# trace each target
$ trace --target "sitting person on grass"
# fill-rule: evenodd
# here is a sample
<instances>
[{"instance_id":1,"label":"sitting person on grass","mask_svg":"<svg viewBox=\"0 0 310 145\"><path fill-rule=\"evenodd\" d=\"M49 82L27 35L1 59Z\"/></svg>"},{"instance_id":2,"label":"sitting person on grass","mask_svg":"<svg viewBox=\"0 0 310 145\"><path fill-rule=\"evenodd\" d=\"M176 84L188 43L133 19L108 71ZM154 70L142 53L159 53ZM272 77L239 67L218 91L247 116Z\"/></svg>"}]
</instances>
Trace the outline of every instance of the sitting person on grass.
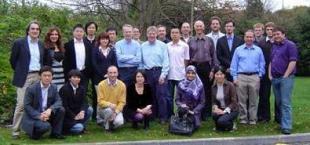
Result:
<instances>
[{"instance_id":1,"label":"sitting person on grass","mask_svg":"<svg viewBox=\"0 0 310 145\"><path fill-rule=\"evenodd\" d=\"M122 112L123 108L126 103L126 88L125 84L121 81L117 79L118 75L118 70L116 66L109 66L107 72L107 76L108 78L102 81L98 84L98 100L98 110L97 112L99 116L98 115L98 120L102 120L102 122L96 122L100 125L108 132L110 132L114 129L124 124L124 120Z\"/></svg>"},{"instance_id":2,"label":"sitting person on grass","mask_svg":"<svg viewBox=\"0 0 310 145\"><path fill-rule=\"evenodd\" d=\"M186 68L186 78L179 83L177 88L176 95L176 99L175 99L177 107L181 110L186 110L191 114L192 114L194 118L194 122L195 130L199 128L201 124L201 112L204 106L205 102L205 97L204 88L202 82L198 76L196 70L197 69L193 66L191 65Z\"/></svg>"},{"instance_id":3,"label":"sitting person on grass","mask_svg":"<svg viewBox=\"0 0 310 145\"><path fill-rule=\"evenodd\" d=\"M69 81L61 88L59 93L62 99L64 108L66 112L65 113L64 124L63 129L64 133L80 134L84 132L86 127L87 122L91 116L93 111L93 108L88 105L86 95L86 89L82 86L80 85L81 77L82 73L78 70L72 70L68 73Z\"/></svg>"},{"instance_id":4,"label":"sitting person on grass","mask_svg":"<svg viewBox=\"0 0 310 145\"><path fill-rule=\"evenodd\" d=\"M216 67L214 71L215 77L215 81L213 86L212 87L212 112L215 123L216 130L223 131L229 131L233 129L233 123L236 118L237 118L238 114L238 107L236 94L236 90L233 84L225 79L226 70L225 70L221 67Z\"/></svg>"},{"instance_id":5,"label":"sitting person on grass","mask_svg":"<svg viewBox=\"0 0 310 145\"><path fill-rule=\"evenodd\" d=\"M135 74L134 84L130 85L127 90L127 109L126 113L133 124L133 128L138 128L138 124L139 122L143 122L144 126L143 125L144 130L149 128L149 122L150 116L152 113L151 106L152 108L152 94L151 89L149 85L145 83L146 79L145 75L143 71L138 70Z\"/></svg>"}]
</instances>

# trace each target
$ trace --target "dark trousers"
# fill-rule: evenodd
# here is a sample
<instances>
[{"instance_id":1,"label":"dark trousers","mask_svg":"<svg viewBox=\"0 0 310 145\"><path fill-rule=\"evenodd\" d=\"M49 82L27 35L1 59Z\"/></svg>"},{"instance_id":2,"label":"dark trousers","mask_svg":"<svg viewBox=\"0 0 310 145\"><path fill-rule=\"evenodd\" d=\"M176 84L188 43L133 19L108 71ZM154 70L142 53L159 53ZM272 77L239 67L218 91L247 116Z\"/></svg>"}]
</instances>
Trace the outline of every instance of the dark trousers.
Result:
<instances>
[{"instance_id":1,"label":"dark trousers","mask_svg":"<svg viewBox=\"0 0 310 145\"><path fill-rule=\"evenodd\" d=\"M31 137L33 139L39 139L43 134L47 132L51 129L51 135L61 135L62 133L63 121L65 113L65 109L62 107L53 112L52 113L49 120L44 122L45 121L38 120L34 122L34 126L33 133Z\"/></svg>"},{"instance_id":2,"label":"dark trousers","mask_svg":"<svg viewBox=\"0 0 310 145\"><path fill-rule=\"evenodd\" d=\"M169 97L167 101L167 105L168 117L169 119L173 114L174 116L174 99L175 87L177 87L177 85L178 85L180 81L174 80L168 80L169 93Z\"/></svg>"},{"instance_id":3,"label":"dark trousers","mask_svg":"<svg viewBox=\"0 0 310 145\"><path fill-rule=\"evenodd\" d=\"M120 80L122 80L128 88L129 85L134 83L134 79L135 77L134 75L137 70L137 67L119 67L119 76Z\"/></svg>"},{"instance_id":4,"label":"dark trousers","mask_svg":"<svg viewBox=\"0 0 310 145\"><path fill-rule=\"evenodd\" d=\"M168 86L167 79L163 84L159 84L159 79L161 72L161 68L152 68L154 69L146 70L146 74L147 80L152 90L153 103L152 106L153 117L157 117L162 121L166 121L168 120L167 105L167 97L169 97Z\"/></svg>"},{"instance_id":5,"label":"dark trousers","mask_svg":"<svg viewBox=\"0 0 310 145\"><path fill-rule=\"evenodd\" d=\"M81 71L82 75L81 79L81 83L80 84L85 88L86 92L87 95L88 90L89 80L91 80L91 88L92 90L90 98L92 101L92 108L98 108L97 107L97 95L95 87L95 81L91 72L91 74L87 74L90 72ZM92 116L92 120L96 120L97 111L98 110L94 109Z\"/></svg>"},{"instance_id":6,"label":"dark trousers","mask_svg":"<svg viewBox=\"0 0 310 145\"><path fill-rule=\"evenodd\" d=\"M204 121L207 117L211 117L211 113L212 109L211 104L212 100L211 99L211 88L212 82L209 78L209 73L210 75L211 69L210 64L208 62L205 62L201 63L194 63L192 64L196 67L198 76L199 76L204 86L205 94L205 105L204 110L203 108L201 115L202 113L202 118Z\"/></svg>"},{"instance_id":7,"label":"dark trousers","mask_svg":"<svg viewBox=\"0 0 310 145\"><path fill-rule=\"evenodd\" d=\"M223 131L229 131L233 129L233 123L236 118L237 118L238 114L238 112L237 111L233 111L230 113L226 113L222 115L213 114L212 117L213 115L213 119L215 122L216 130Z\"/></svg>"},{"instance_id":8,"label":"dark trousers","mask_svg":"<svg viewBox=\"0 0 310 145\"><path fill-rule=\"evenodd\" d=\"M258 121L270 121L271 117L270 112L270 99L271 87L271 83L267 75L264 75L262 79L261 80L260 85L259 96L259 100L257 116L258 116Z\"/></svg>"}]
</instances>

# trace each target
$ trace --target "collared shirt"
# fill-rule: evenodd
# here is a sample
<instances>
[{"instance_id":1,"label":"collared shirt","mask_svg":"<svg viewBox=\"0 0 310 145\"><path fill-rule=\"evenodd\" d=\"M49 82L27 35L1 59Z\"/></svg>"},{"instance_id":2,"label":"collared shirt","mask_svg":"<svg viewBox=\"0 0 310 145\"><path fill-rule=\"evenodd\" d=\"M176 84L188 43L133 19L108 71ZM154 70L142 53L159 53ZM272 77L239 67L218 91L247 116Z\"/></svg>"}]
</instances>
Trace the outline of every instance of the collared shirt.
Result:
<instances>
[{"instance_id":1,"label":"collared shirt","mask_svg":"<svg viewBox=\"0 0 310 145\"><path fill-rule=\"evenodd\" d=\"M40 56L39 43L38 45L39 40L38 39L34 40L32 40L30 36L27 36L27 39L30 53L30 57L29 72L34 71L39 71L41 67L40 62Z\"/></svg>"},{"instance_id":2,"label":"collared shirt","mask_svg":"<svg viewBox=\"0 0 310 145\"><path fill-rule=\"evenodd\" d=\"M78 85L75 87L70 81L70 84L74 92L74 94L76 94L76 90L80 87Z\"/></svg>"},{"instance_id":3,"label":"collared shirt","mask_svg":"<svg viewBox=\"0 0 310 145\"><path fill-rule=\"evenodd\" d=\"M108 85L111 86L117 86L117 80L113 81L111 81L108 77L107 79Z\"/></svg>"},{"instance_id":4,"label":"collared shirt","mask_svg":"<svg viewBox=\"0 0 310 145\"><path fill-rule=\"evenodd\" d=\"M49 83L48 87L45 87L42 83L41 81L40 83L41 88L42 102L41 107L42 111L44 111L48 108L46 108L47 106L48 92L48 90L50 86L50 85Z\"/></svg>"},{"instance_id":5,"label":"collared shirt","mask_svg":"<svg viewBox=\"0 0 310 145\"><path fill-rule=\"evenodd\" d=\"M297 61L298 57L298 52L297 47L295 43L286 39L279 43L273 43L270 60L271 60L271 73L273 77L279 76L283 76L285 73L290 62L293 61ZM294 70L292 73L292 74L296 73L296 66Z\"/></svg>"},{"instance_id":6,"label":"collared shirt","mask_svg":"<svg viewBox=\"0 0 310 145\"><path fill-rule=\"evenodd\" d=\"M186 37L182 36L181 39L183 41L186 43L188 43L188 42L191 37L192 36Z\"/></svg>"},{"instance_id":7,"label":"collared shirt","mask_svg":"<svg viewBox=\"0 0 310 145\"><path fill-rule=\"evenodd\" d=\"M222 37L226 35L225 34L220 32L221 31L217 32L211 32L205 36L207 36L210 37L213 41L215 48L216 51L217 40Z\"/></svg>"},{"instance_id":8,"label":"collared shirt","mask_svg":"<svg viewBox=\"0 0 310 145\"><path fill-rule=\"evenodd\" d=\"M168 75L168 80L181 80L185 78L185 60L189 60L189 46L184 42L180 40L176 43L170 42L166 45L168 45L168 49L169 61L170 67Z\"/></svg>"},{"instance_id":9,"label":"collared shirt","mask_svg":"<svg viewBox=\"0 0 310 145\"><path fill-rule=\"evenodd\" d=\"M246 48L248 47L244 44L240 46L236 48L236 49L233 56L230 68L231 70L231 75L233 76L233 80L236 80L237 78L238 73L250 73L257 72L260 77L262 77L265 73L265 62L264 58L263 53L260 47L256 46L257 45L252 45L252 47L248 48Z\"/></svg>"},{"instance_id":10,"label":"collared shirt","mask_svg":"<svg viewBox=\"0 0 310 145\"><path fill-rule=\"evenodd\" d=\"M230 34L232 35L226 35L227 39L228 47L229 45L229 50L231 51L233 43L234 35L235 34Z\"/></svg>"},{"instance_id":11,"label":"collared shirt","mask_svg":"<svg viewBox=\"0 0 310 145\"><path fill-rule=\"evenodd\" d=\"M118 65L118 67L138 67L141 63L141 48L140 44L136 41L132 39L129 41L125 39L122 39L115 44L117 61Z\"/></svg>"},{"instance_id":12,"label":"collared shirt","mask_svg":"<svg viewBox=\"0 0 310 145\"><path fill-rule=\"evenodd\" d=\"M111 49L109 48L111 47L106 47L108 48L104 49L100 46L99 45L99 49L102 54L103 54L106 58L109 53Z\"/></svg>"},{"instance_id":13,"label":"collared shirt","mask_svg":"<svg viewBox=\"0 0 310 145\"><path fill-rule=\"evenodd\" d=\"M193 62L209 62L211 67L215 66L214 65L214 60L216 60L215 55L215 50L214 45L212 39L204 35L202 38L198 38L197 36L192 37L189 41L188 43L190 52L190 60Z\"/></svg>"},{"instance_id":14,"label":"collared shirt","mask_svg":"<svg viewBox=\"0 0 310 145\"><path fill-rule=\"evenodd\" d=\"M146 69L150 69L154 67L162 67L160 78L164 78L167 76L169 69L169 62L168 49L166 44L158 40L157 40L153 43L149 43L151 42L147 41L143 43L141 48L142 50L142 68Z\"/></svg>"},{"instance_id":15,"label":"collared shirt","mask_svg":"<svg viewBox=\"0 0 310 145\"><path fill-rule=\"evenodd\" d=\"M81 70L85 69L85 62L86 56L86 52L83 40L84 39L80 40L80 41L74 38L74 44L76 59L76 65L77 69Z\"/></svg>"}]
</instances>

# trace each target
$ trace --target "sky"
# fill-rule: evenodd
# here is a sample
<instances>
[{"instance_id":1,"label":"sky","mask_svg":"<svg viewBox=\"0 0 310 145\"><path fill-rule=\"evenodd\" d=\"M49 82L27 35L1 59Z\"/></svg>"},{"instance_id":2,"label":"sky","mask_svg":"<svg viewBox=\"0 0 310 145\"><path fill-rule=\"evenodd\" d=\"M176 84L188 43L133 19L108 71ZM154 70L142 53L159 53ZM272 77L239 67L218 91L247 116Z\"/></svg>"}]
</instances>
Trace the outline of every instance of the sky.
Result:
<instances>
[{"instance_id":1,"label":"sky","mask_svg":"<svg viewBox=\"0 0 310 145\"><path fill-rule=\"evenodd\" d=\"M283 0L284 2L284 8L286 9L290 9L294 7L295 6L309 6L310 8L310 0ZM274 11L278 10L282 8L282 0L272 0L273 10Z\"/></svg>"}]
</instances>

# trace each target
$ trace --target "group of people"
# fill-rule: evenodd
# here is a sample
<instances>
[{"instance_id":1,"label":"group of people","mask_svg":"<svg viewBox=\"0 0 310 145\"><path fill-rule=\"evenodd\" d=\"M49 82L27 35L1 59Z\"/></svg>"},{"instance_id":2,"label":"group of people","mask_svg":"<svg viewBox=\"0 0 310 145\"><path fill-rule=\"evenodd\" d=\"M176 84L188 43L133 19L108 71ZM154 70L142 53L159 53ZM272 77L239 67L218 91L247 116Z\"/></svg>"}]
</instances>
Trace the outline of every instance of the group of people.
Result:
<instances>
[{"instance_id":1,"label":"group of people","mask_svg":"<svg viewBox=\"0 0 310 145\"><path fill-rule=\"evenodd\" d=\"M96 36L98 25L94 22L88 22L85 26L78 24L73 27L73 38L63 45L61 31L56 27L49 28L43 43L39 39L41 28L37 21L30 22L26 30L26 37L18 39L13 44L10 60L11 66L14 71L13 83L17 88L17 101L13 121L13 138L19 138L21 128L33 139L39 139L46 132L51 131L50 137L62 140L64 134L80 134L86 131L87 121L91 119L109 133L126 121L132 122L132 128L138 128L141 122L144 129L148 129L150 120L157 120L162 124L167 123L172 115L176 115L178 110L186 110L194 119L194 125L197 130L203 121L212 116L217 131L232 131L234 122L239 118L239 123L254 125L258 122L267 122L271 121L270 104L270 93L272 84L275 100L275 121L279 123L283 134L290 134L292 129L292 114L291 99L298 52L296 45L286 38L284 29L271 22L264 24L258 23L244 33L244 39L234 34L235 24L233 20L225 21L224 26L226 33L221 33L221 19L214 15L209 22L211 32L206 35L204 22L200 20L195 21L194 26L195 35L191 35L191 25L185 21L180 28L173 26L170 30L170 38L166 33L166 27L162 25L148 27L146 31L147 40L144 42L139 39L141 35L139 29L128 24L122 26L123 39L117 41L117 30L112 27ZM91 106L87 101L88 88L92 88L91 101Z\"/></svg>"}]
</instances>

